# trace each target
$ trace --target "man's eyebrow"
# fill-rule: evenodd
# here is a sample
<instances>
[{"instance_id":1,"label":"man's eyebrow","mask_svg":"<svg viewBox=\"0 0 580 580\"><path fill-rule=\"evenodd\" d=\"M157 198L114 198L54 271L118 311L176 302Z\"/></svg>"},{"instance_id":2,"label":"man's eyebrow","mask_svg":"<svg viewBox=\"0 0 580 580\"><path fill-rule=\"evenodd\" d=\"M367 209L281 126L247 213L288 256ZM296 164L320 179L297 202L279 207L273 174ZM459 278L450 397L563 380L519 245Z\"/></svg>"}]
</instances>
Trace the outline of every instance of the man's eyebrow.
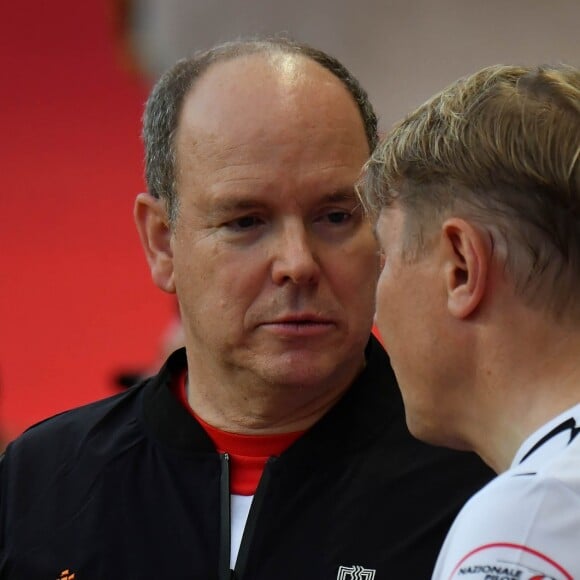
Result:
<instances>
[{"instance_id":1,"label":"man's eyebrow","mask_svg":"<svg viewBox=\"0 0 580 580\"><path fill-rule=\"evenodd\" d=\"M257 207L263 205L263 201L257 200L250 197L242 197L238 198L234 198L226 199L218 201L215 205L218 209L222 210L237 209L249 209Z\"/></svg>"},{"instance_id":2,"label":"man's eyebrow","mask_svg":"<svg viewBox=\"0 0 580 580\"><path fill-rule=\"evenodd\" d=\"M255 211L262 210L268 206L268 199L261 196L239 193L241 194L215 197L207 209L208 216L213 216L213 219L218 219L239 212ZM346 203L359 205L359 200L353 187L335 191L321 196L321 197L311 200L311 207L319 207L324 205Z\"/></svg>"},{"instance_id":3,"label":"man's eyebrow","mask_svg":"<svg viewBox=\"0 0 580 580\"><path fill-rule=\"evenodd\" d=\"M218 199L214 200L210 207L210 214L224 214L244 210L255 210L264 207L264 201L250 196L236 196Z\"/></svg>"},{"instance_id":4,"label":"man's eyebrow","mask_svg":"<svg viewBox=\"0 0 580 580\"><path fill-rule=\"evenodd\" d=\"M212 205L218 211L227 211L241 209L251 209L261 207L268 204L268 197L245 195L241 194L215 199ZM317 199L313 199L313 203L333 203L359 201L354 189L340 190L326 194Z\"/></svg>"},{"instance_id":5,"label":"man's eyebrow","mask_svg":"<svg viewBox=\"0 0 580 580\"><path fill-rule=\"evenodd\" d=\"M354 188L341 190L330 193L323 196L319 201L323 203L326 202L333 203L343 202L358 201L358 197Z\"/></svg>"}]
</instances>

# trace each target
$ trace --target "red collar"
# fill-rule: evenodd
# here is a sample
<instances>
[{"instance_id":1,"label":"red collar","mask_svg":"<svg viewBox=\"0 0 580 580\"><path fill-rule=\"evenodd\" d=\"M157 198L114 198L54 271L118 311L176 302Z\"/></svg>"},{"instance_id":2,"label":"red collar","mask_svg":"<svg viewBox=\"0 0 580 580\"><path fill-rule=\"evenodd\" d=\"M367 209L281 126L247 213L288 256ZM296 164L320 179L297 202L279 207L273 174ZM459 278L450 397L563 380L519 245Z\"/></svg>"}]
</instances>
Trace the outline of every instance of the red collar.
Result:
<instances>
[{"instance_id":1,"label":"red collar","mask_svg":"<svg viewBox=\"0 0 580 580\"><path fill-rule=\"evenodd\" d=\"M264 435L245 435L223 431L210 425L198 416L189 405L186 394L186 372L180 379L175 385L174 392L180 402L204 429L214 444L218 453L228 453L230 457L230 490L232 494L243 495L253 495L256 490L266 462L269 457L279 455L289 447L302 435L305 431Z\"/></svg>"}]
</instances>

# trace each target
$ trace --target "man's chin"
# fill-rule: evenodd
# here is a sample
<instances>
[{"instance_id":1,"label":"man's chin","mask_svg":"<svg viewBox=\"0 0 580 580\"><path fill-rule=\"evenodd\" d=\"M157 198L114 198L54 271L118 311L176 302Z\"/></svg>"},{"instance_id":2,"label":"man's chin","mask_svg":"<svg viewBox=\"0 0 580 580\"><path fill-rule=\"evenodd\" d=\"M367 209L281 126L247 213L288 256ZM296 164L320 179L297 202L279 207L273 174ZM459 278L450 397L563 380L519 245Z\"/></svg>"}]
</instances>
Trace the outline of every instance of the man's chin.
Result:
<instances>
[{"instance_id":1,"label":"man's chin","mask_svg":"<svg viewBox=\"0 0 580 580\"><path fill-rule=\"evenodd\" d=\"M317 354L311 350L291 352L287 351L277 356L272 356L263 368L264 372L263 377L267 376L272 383L300 388L326 388L335 385L339 388L342 381L350 384L363 365L358 365L353 362L347 362L338 350L334 349L328 354ZM361 356L361 361L365 360ZM342 364L337 364L338 360Z\"/></svg>"}]
</instances>

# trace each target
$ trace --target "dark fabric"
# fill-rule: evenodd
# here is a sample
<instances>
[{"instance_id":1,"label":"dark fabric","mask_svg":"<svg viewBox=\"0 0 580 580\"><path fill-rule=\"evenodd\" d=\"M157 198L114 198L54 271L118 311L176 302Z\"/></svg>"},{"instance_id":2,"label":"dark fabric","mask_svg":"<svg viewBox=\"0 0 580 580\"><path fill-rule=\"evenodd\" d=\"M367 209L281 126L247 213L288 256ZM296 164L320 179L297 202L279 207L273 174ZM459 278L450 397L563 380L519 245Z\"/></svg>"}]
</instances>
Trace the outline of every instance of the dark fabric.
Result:
<instances>
[{"instance_id":1,"label":"dark fabric","mask_svg":"<svg viewBox=\"0 0 580 580\"><path fill-rule=\"evenodd\" d=\"M175 398L169 387L187 364L183 349L173 354L158 375L119 395L63 414L34 426L8 447L0 474L0 578L13 580L56 579L66 569L78 580L217 579L219 571L220 508L220 458L203 429ZM367 349L367 366L353 386L329 413L279 457L268 462L263 484L259 490L259 510L252 508L246 529L254 530L241 546L236 578L256 580L352 580L357 566L376 571L374 580L401 578L416 580L428 579L447 530L463 502L494 475L473 455L426 446L412 438L406 428L400 395L387 356L373 337Z\"/></svg>"}]
</instances>

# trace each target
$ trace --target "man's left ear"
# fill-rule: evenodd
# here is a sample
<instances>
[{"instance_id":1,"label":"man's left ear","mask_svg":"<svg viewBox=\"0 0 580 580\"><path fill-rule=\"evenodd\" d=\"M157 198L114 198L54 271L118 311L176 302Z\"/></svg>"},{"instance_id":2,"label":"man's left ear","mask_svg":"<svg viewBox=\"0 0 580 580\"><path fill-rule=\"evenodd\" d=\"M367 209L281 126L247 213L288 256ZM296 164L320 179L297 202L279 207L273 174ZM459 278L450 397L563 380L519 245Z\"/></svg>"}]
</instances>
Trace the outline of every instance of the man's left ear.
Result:
<instances>
[{"instance_id":1,"label":"man's left ear","mask_svg":"<svg viewBox=\"0 0 580 580\"><path fill-rule=\"evenodd\" d=\"M491 246L489 238L479 229L462 219L458 218L450 218L443 223L441 232L444 255L444 272L447 291L449 313L458 318L466 318L472 314L480 304L486 291L491 254Z\"/></svg>"}]
</instances>

